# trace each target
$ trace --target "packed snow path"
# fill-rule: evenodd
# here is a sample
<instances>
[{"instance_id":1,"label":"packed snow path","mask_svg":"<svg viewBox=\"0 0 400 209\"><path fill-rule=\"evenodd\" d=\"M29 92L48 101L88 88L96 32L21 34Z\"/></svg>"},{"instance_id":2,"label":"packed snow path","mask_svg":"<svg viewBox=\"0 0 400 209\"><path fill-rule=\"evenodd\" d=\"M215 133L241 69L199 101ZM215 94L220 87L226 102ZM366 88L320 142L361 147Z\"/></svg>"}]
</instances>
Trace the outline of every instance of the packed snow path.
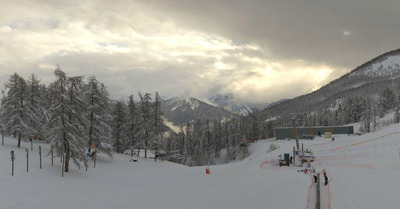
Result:
<instances>
[{"instance_id":1,"label":"packed snow path","mask_svg":"<svg viewBox=\"0 0 400 209\"><path fill-rule=\"evenodd\" d=\"M309 175L311 179L311 181L310 185L308 189L308 193L307 204L306 209L331 209L330 203L330 199L329 184L327 185L324 184L324 176L318 173L310 173ZM314 181L314 175L318 176L317 177L317 182Z\"/></svg>"}]
</instances>

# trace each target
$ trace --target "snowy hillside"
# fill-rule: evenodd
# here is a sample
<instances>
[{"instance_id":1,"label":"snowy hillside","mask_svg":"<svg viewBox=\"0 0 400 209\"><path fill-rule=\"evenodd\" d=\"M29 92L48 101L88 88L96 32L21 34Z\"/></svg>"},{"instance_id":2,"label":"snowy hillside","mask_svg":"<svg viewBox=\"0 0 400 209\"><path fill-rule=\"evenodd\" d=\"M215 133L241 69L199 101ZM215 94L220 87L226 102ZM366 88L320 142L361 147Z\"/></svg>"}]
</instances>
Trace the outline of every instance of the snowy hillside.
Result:
<instances>
[{"instance_id":1,"label":"snowy hillside","mask_svg":"<svg viewBox=\"0 0 400 209\"><path fill-rule=\"evenodd\" d=\"M224 109L215 107L190 96L187 96L183 98L174 98L167 100L162 100L161 104L161 108L165 119L172 123L174 125L180 127L181 125L185 125L189 122L195 122L199 120L203 122L207 120L211 121L216 120L221 120L226 118L230 118L237 117L235 114Z\"/></svg>"},{"instance_id":2,"label":"snowy hillside","mask_svg":"<svg viewBox=\"0 0 400 209\"><path fill-rule=\"evenodd\" d=\"M399 69L400 71L400 50L396 50L396 51L389 52L376 58L365 64L361 66L357 69L350 73L349 77L355 76L359 76L380 77L390 76L393 77L398 77L400 74Z\"/></svg>"},{"instance_id":3,"label":"snowy hillside","mask_svg":"<svg viewBox=\"0 0 400 209\"><path fill-rule=\"evenodd\" d=\"M385 90L388 89L397 94L398 88L398 83L400 83L400 49L391 51L377 57L361 65L350 72L324 86L317 90L305 95L300 96L270 107L262 111L257 117L274 118L281 118L275 123L285 123L290 120L289 117L290 113L301 113L305 114L311 112L322 112L328 109L334 109L340 101L342 106L345 106L348 101L361 97L371 99L371 101L377 102L376 100L383 95Z\"/></svg>"},{"instance_id":4,"label":"snowy hillside","mask_svg":"<svg viewBox=\"0 0 400 209\"><path fill-rule=\"evenodd\" d=\"M187 96L183 99L175 98L172 100L175 102L175 106L173 107L172 107L171 111L174 111L183 106L186 105L192 110L194 110L199 107L199 101L195 99L190 97L191 96Z\"/></svg>"},{"instance_id":5,"label":"snowy hillside","mask_svg":"<svg viewBox=\"0 0 400 209\"><path fill-rule=\"evenodd\" d=\"M130 162L131 156L127 155L115 154L113 160L100 154L97 160L96 168L93 168L93 161L89 161L90 167L88 171L78 170L74 167L62 178L60 159L55 159L52 167L50 157L45 155L49 150L49 144L34 142L34 150L29 152L29 172L26 171L26 156L25 147L30 147L29 142L24 142L22 148L16 148L16 139L5 137L5 146L0 146L0 174L2 179L0 201L0 208L15 209L25 208L38 209L57 208L61 209L72 208L88 208L105 209L114 208L195 209L235 209L252 208L295 209L314 208L316 196L312 175L299 172L304 167L279 167L277 161L282 153L290 153L296 142L287 140L277 141L260 141L250 145L251 156L242 161L228 164L210 166L211 174L207 175L204 167L188 167L170 162L139 158L137 162ZM353 208L373 209L380 208L397 208L400 203L397 193L400 183L398 179L400 172L400 124L385 127L380 131L359 136L334 135L334 141L320 137L313 140L301 140L306 149L313 151L316 161L310 165L319 173L325 168L330 181L328 186L321 185L321 208L330 208L334 209ZM10 150L15 150L15 176L11 175ZM43 147L43 168L39 169L39 160L38 145ZM277 150L267 152L272 143L279 146Z\"/></svg>"}]
</instances>

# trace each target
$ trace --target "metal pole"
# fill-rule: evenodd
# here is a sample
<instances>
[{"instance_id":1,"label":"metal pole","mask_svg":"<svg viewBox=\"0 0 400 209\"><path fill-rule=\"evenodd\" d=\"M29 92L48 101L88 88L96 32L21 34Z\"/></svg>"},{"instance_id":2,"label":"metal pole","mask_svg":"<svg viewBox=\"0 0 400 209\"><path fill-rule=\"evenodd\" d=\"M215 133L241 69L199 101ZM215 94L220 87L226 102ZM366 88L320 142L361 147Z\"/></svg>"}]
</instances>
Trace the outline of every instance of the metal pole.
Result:
<instances>
[{"instance_id":1,"label":"metal pole","mask_svg":"<svg viewBox=\"0 0 400 209\"><path fill-rule=\"evenodd\" d=\"M94 153L94 169L96 166L96 162L97 154L97 150L95 150Z\"/></svg>"},{"instance_id":2,"label":"metal pole","mask_svg":"<svg viewBox=\"0 0 400 209\"><path fill-rule=\"evenodd\" d=\"M29 152L28 148L26 148L27 156L27 173L29 170Z\"/></svg>"},{"instance_id":3,"label":"metal pole","mask_svg":"<svg viewBox=\"0 0 400 209\"><path fill-rule=\"evenodd\" d=\"M42 169L42 159L41 150L41 146L39 146L39 150L40 162L40 169Z\"/></svg>"},{"instance_id":4,"label":"metal pole","mask_svg":"<svg viewBox=\"0 0 400 209\"><path fill-rule=\"evenodd\" d=\"M297 138L297 132L296 128L295 117L296 117L294 113L291 114L292 118L292 122L294 130L294 136L296 140ZM297 149L299 149L298 147Z\"/></svg>"},{"instance_id":5,"label":"metal pole","mask_svg":"<svg viewBox=\"0 0 400 209\"><path fill-rule=\"evenodd\" d=\"M296 132L295 117L295 113L288 113L290 114L290 118L292 121L293 131L294 135L294 139L298 138L296 136ZM297 149L299 149L298 146Z\"/></svg>"},{"instance_id":6,"label":"metal pole","mask_svg":"<svg viewBox=\"0 0 400 209\"><path fill-rule=\"evenodd\" d=\"M64 175L64 163L65 153L63 153L62 158L62 178Z\"/></svg>"},{"instance_id":7,"label":"metal pole","mask_svg":"<svg viewBox=\"0 0 400 209\"><path fill-rule=\"evenodd\" d=\"M54 148L52 144L51 151L51 164L53 167L53 158L54 160L53 155L54 151L53 150Z\"/></svg>"},{"instance_id":8,"label":"metal pole","mask_svg":"<svg viewBox=\"0 0 400 209\"><path fill-rule=\"evenodd\" d=\"M293 146L293 164L295 164L295 153L296 155L295 150L295 146Z\"/></svg>"},{"instance_id":9,"label":"metal pole","mask_svg":"<svg viewBox=\"0 0 400 209\"><path fill-rule=\"evenodd\" d=\"M33 150L33 141L34 135L32 134L28 137L30 137L31 146L31 150Z\"/></svg>"},{"instance_id":10,"label":"metal pole","mask_svg":"<svg viewBox=\"0 0 400 209\"><path fill-rule=\"evenodd\" d=\"M12 176L14 176L14 161L15 159L14 150L11 150L10 155L11 153L12 167Z\"/></svg>"},{"instance_id":11,"label":"metal pole","mask_svg":"<svg viewBox=\"0 0 400 209\"><path fill-rule=\"evenodd\" d=\"M317 197L316 200L316 204L315 208L318 209L320 209L320 173L317 173L318 178L317 180L316 197Z\"/></svg>"}]
</instances>

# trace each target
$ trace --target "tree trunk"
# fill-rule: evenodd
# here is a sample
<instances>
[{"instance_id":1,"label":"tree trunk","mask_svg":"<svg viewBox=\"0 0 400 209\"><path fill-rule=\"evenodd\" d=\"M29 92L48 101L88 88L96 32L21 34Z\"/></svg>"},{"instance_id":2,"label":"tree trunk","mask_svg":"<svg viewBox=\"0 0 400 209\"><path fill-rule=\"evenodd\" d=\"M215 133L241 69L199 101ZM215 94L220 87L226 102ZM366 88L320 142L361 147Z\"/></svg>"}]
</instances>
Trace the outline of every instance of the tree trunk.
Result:
<instances>
[{"instance_id":1,"label":"tree trunk","mask_svg":"<svg viewBox=\"0 0 400 209\"><path fill-rule=\"evenodd\" d=\"M67 172L69 171L69 167L70 153L69 146L68 144L66 151L65 162L64 169L65 167L64 171Z\"/></svg>"},{"instance_id":2,"label":"tree trunk","mask_svg":"<svg viewBox=\"0 0 400 209\"><path fill-rule=\"evenodd\" d=\"M147 147L148 143L146 142L148 142L146 138L145 143L145 158L147 158Z\"/></svg>"},{"instance_id":3,"label":"tree trunk","mask_svg":"<svg viewBox=\"0 0 400 209\"><path fill-rule=\"evenodd\" d=\"M147 158L147 151L148 141L149 135L146 127L145 134L146 132L145 146L145 158Z\"/></svg>"},{"instance_id":4,"label":"tree trunk","mask_svg":"<svg viewBox=\"0 0 400 209\"><path fill-rule=\"evenodd\" d=\"M18 141L17 147L20 148L21 142L21 135L19 132Z\"/></svg>"}]
</instances>

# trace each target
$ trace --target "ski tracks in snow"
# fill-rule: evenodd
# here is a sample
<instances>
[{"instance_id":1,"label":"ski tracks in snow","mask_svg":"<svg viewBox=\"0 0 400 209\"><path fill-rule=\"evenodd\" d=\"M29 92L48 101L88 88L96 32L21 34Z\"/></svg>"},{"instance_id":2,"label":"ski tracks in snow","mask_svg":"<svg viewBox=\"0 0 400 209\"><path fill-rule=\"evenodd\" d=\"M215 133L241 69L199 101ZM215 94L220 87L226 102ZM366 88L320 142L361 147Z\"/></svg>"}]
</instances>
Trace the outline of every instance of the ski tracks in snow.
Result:
<instances>
[{"instance_id":1,"label":"ski tracks in snow","mask_svg":"<svg viewBox=\"0 0 400 209\"><path fill-rule=\"evenodd\" d=\"M338 174L335 172L331 172L333 171L329 172L335 177L334 185L332 185L333 189L334 189L334 193L337 193L339 190L341 194L339 195L342 197L341 201L340 201L342 205L336 206L338 208L342 208L340 207L346 206L346 208L363 209L364 207L358 202L353 198L353 194L346 189L346 188L340 180L340 177L336 175ZM331 198L331 194L329 192L329 198ZM329 179L329 181L329 186L331 183Z\"/></svg>"},{"instance_id":2,"label":"ski tracks in snow","mask_svg":"<svg viewBox=\"0 0 400 209\"><path fill-rule=\"evenodd\" d=\"M329 181L327 185L325 187L323 177L324 176L320 175L320 179L315 183L314 184L313 174L310 174L311 179L311 183L308 189L308 193L306 209L318 209L317 201L318 201L317 189L318 183L320 187L319 192L319 196L320 200L319 201L320 205L319 209L331 209L331 196L329 187L330 183Z\"/></svg>"},{"instance_id":3,"label":"ski tracks in snow","mask_svg":"<svg viewBox=\"0 0 400 209\"><path fill-rule=\"evenodd\" d=\"M320 197L321 209L331 209L331 201L330 186L331 183L329 179L327 186L324 183L323 177L320 177Z\"/></svg>"}]
</instances>

